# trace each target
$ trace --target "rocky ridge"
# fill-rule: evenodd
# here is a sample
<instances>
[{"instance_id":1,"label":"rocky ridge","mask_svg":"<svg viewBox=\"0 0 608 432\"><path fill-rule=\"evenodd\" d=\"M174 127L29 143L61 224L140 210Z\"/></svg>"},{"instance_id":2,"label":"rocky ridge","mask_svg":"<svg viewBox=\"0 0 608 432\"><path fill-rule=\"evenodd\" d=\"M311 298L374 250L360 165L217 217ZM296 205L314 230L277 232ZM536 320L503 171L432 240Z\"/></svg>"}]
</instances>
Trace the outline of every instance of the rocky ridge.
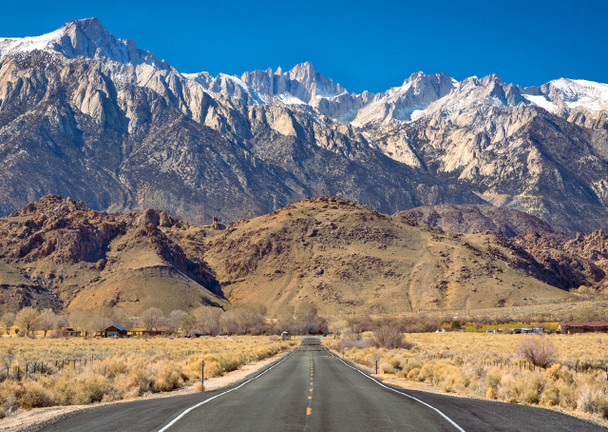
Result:
<instances>
[{"instance_id":1,"label":"rocky ridge","mask_svg":"<svg viewBox=\"0 0 608 432\"><path fill-rule=\"evenodd\" d=\"M81 203L55 196L47 196L0 220L0 310L13 310L28 305L74 310L117 305L132 313L138 313L154 305L168 312L177 308L187 310L202 305L225 307L241 303L262 303L272 313L303 302L313 302L324 314L349 313L396 313L412 311L485 308L559 302L572 297L568 291L584 285L591 292L603 289L606 278L602 263L606 258L607 238L602 232L564 242L558 232L552 237L530 232L510 238L488 231L466 234L447 232L420 222L406 214L387 216L349 201L330 197L309 199L289 205L263 216L224 225L216 218L211 225L197 226L177 219L163 211L147 209L143 212L109 213L90 210Z\"/></svg>"},{"instance_id":2,"label":"rocky ridge","mask_svg":"<svg viewBox=\"0 0 608 432\"><path fill-rule=\"evenodd\" d=\"M544 270L544 275L551 275L548 280L552 285L570 289L591 286L590 292L605 291L607 282L608 269L606 237L602 229L585 236L578 234L575 239L556 229L536 217L515 210L475 205L442 205L438 206L421 207L398 213L422 223L450 232L467 233L492 232L509 239L508 241L531 256ZM537 276L542 279L547 276Z\"/></svg>"}]
</instances>

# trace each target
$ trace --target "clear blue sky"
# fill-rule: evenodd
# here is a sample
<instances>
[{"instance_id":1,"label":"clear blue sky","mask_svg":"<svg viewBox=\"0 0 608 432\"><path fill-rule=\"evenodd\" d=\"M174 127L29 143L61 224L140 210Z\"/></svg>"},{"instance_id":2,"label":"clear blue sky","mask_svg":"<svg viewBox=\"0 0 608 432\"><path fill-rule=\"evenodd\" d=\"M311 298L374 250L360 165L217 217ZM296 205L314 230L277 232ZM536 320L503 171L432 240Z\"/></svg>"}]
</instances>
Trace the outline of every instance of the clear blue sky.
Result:
<instances>
[{"instance_id":1,"label":"clear blue sky","mask_svg":"<svg viewBox=\"0 0 608 432\"><path fill-rule=\"evenodd\" d=\"M215 75L219 72L240 75L243 71L281 66L285 69L303 61L311 61L318 71L340 83L350 91L381 91L401 84L406 77L419 69L427 73L445 72L459 80L471 75L484 76L495 72L505 81L524 85L538 85L559 77L585 79L608 83L608 1L598 0L424 1L353 0L343 1L294 0L248 1L235 0L139 1L49 1L31 0L26 3L2 2L0 18L0 36L10 37L42 34L54 30L69 20L97 16L108 30L117 37L133 39L139 47L148 49L183 72L207 71Z\"/></svg>"}]
</instances>

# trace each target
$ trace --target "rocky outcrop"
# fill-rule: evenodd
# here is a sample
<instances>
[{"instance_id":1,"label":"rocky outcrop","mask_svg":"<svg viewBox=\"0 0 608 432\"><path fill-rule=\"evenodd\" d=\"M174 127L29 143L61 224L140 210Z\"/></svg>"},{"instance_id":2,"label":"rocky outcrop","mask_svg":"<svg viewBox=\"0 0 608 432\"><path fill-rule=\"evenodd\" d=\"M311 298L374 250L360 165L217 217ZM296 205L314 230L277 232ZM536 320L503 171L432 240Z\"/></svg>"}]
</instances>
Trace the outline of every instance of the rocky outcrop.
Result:
<instances>
[{"instance_id":1,"label":"rocky outcrop","mask_svg":"<svg viewBox=\"0 0 608 432\"><path fill-rule=\"evenodd\" d=\"M143 213L107 213L90 210L81 203L55 196L47 196L0 220L0 305L4 304L3 309L11 309L17 304L21 306L51 307L55 309L120 305L129 295L120 300L120 293L128 294L130 285L141 287L151 303L155 297L148 294L155 291L159 301L155 305L164 309L181 304L192 308L202 304L221 306L227 304L212 273L199 253L189 245L182 247L170 233L190 229L189 225L170 216L166 212L148 209ZM162 288L172 277L177 288L183 285L189 294L167 300ZM124 305L135 312L149 305L131 299ZM88 296L96 297L95 301L89 304Z\"/></svg>"},{"instance_id":2,"label":"rocky outcrop","mask_svg":"<svg viewBox=\"0 0 608 432\"><path fill-rule=\"evenodd\" d=\"M397 213L396 216L406 216L433 227L440 228L445 231L463 233L476 233L490 231L508 238L523 236L529 233L537 234L544 239L562 243L571 240L569 236L562 232L557 230L538 218L514 209L493 207L485 205L458 205L444 204L444 205L420 207Z\"/></svg>"}]
</instances>

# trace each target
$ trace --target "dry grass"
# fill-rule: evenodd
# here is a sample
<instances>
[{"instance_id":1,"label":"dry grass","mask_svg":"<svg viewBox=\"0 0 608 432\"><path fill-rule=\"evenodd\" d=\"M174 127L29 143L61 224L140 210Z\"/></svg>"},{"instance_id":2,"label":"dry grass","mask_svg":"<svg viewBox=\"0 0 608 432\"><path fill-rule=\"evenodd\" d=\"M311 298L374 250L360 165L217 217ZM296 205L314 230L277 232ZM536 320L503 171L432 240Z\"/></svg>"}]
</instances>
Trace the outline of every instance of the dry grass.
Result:
<instances>
[{"instance_id":1,"label":"dry grass","mask_svg":"<svg viewBox=\"0 0 608 432\"><path fill-rule=\"evenodd\" d=\"M514 335L471 333L420 333L404 335L407 341L416 345L411 350L363 347L352 344L340 344L341 340L328 340L332 348L344 347L344 356L368 367L374 367L376 352L379 357L379 371L389 380L399 379L406 383L426 384L444 392L525 404L553 407L569 412L575 412L593 416L604 421L608 419L608 371L595 368L608 364L608 335L546 335L546 342L554 345L557 352L554 364L546 369L534 367L519 356L518 347L527 335Z\"/></svg>"},{"instance_id":2,"label":"dry grass","mask_svg":"<svg viewBox=\"0 0 608 432\"><path fill-rule=\"evenodd\" d=\"M4 381L0 383L0 419L21 409L58 405L86 404L103 401L111 401L140 396L146 394L173 390L201 379L201 362L205 360L205 378L218 377L245 364L263 359L279 353L296 343L292 341L281 342L277 337L258 336L237 336L193 339L171 338L129 339L38 339L18 338L4 339L1 355L0 376ZM10 363L9 378L6 380L6 363ZM37 372L32 372L32 364L38 364ZM41 363L45 363L44 372L39 372ZM16 373L19 368L21 378L17 380ZM29 374L24 378L27 363Z\"/></svg>"}]
</instances>

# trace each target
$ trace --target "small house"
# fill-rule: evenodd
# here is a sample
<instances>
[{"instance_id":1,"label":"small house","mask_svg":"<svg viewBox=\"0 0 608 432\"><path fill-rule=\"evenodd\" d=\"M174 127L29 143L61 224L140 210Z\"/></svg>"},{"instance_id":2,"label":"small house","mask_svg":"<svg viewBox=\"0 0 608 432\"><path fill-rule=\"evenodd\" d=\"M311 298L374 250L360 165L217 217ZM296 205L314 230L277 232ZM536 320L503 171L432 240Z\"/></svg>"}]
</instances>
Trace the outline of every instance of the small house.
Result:
<instances>
[{"instance_id":1,"label":"small house","mask_svg":"<svg viewBox=\"0 0 608 432\"><path fill-rule=\"evenodd\" d=\"M126 337L128 334L129 330L122 326L118 325L110 325L102 330L99 334L100 336L107 337Z\"/></svg>"}]
</instances>

